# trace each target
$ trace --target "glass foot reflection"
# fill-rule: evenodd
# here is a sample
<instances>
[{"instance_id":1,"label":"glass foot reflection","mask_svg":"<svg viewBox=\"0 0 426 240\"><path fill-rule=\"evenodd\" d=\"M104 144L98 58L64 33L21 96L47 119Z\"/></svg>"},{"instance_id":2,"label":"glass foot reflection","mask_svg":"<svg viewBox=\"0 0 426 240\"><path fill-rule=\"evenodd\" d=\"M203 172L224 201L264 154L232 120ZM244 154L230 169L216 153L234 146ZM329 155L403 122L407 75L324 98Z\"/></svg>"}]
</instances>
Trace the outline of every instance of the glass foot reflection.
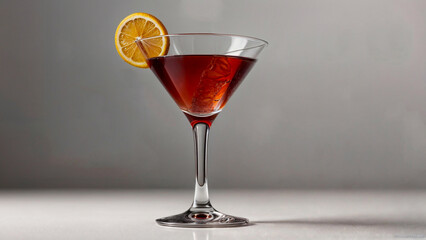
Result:
<instances>
[{"instance_id":1,"label":"glass foot reflection","mask_svg":"<svg viewBox=\"0 0 426 240\"><path fill-rule=\"evenodd\" d=\"M210 227L208 228L217 227L232 227L248 225L249 223L248 219L224 214L218 211L213 208L192 208L187 211L183 213L163 218L157 219L156 222L160 225L164 226L177 227L184 227L197 228Z\"/></svg>"}]
</instances>

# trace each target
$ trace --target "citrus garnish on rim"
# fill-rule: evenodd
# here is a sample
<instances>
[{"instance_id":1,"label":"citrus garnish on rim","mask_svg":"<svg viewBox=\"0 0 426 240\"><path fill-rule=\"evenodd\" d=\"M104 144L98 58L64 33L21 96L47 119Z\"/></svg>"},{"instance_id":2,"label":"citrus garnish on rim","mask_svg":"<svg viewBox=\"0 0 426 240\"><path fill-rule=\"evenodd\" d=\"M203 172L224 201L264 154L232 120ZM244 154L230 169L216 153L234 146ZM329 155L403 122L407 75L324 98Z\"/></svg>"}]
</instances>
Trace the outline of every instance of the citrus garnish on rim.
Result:
<instances>
[{"instance_id":1,"label":"citrus garnish on rim","mask_svg":"<svg viewBox=\"0 0 426 240\"><path fill-rule=\"evenodd\" d=\"M118 26L115 35L115 44L118 53L124 61L134 66L142 68L148 68L148 65L143 55L139 50L135 41L140 38L148 38L168 34L166 29L159 19L147 13L134 13L123 19ZM149 51L149 55L153 57L156 56L162 56L168 53L169 41L167 37L163 37L161 38L156 38L147 43L146 49Z\"/></svg>"}]
</instances>

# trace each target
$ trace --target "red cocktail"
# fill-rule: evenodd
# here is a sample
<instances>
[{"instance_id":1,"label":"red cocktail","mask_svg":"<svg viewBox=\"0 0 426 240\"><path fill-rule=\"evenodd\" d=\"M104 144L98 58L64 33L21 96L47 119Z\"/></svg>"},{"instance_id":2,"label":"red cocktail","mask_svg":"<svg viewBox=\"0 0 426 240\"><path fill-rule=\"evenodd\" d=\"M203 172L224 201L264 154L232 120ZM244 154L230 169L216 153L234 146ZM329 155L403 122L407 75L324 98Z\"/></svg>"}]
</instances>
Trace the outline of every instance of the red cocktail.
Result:
<instances>
[{"instance_id":1,"label":"red cocktail","mask_svg":"<svg viewBox=\"0 0 426 240\"><path fill-rule=\"evenodd\" d=\"M200 122L205 122L210 126L213 120L226 104L232 94L236 89L257 60L244 57L220 55L177 55L173 56L165 56L152 58L147 61L152 70L180 108L186 114L192 125Z\"/></svg>"}]
</instances>

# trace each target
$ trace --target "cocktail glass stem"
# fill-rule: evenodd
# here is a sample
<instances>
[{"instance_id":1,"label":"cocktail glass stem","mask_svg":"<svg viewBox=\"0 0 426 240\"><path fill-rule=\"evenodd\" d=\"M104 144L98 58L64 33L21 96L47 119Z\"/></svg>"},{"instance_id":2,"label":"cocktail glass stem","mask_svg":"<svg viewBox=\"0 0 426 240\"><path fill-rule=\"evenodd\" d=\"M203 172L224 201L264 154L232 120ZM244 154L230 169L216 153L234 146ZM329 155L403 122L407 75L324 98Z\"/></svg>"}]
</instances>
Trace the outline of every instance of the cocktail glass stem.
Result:
<instances>
[{"instance_id":1,"label":"cocktail glass stem","mask_svg":"<svg viewBox=\"0 0 426 240\"><path fill-rule=\"evenodd\" d=\"M194 200L191 209L208 208L212 208L210 201L208 189L207 176L207 162L208 140L210 127L205 123L198 123L193 126L194 141L195 149L195 165L196 163L195 187Z\"/></svg>"},{"instance_id":2,"label":"cocktail glass stem","mask_svg":"<svg viewBox=\"0 0 426 240\"><path fill-rule=\"evenodd\" d=\"M210 128L209 125L203 122L200 122L193 125L193 131L195 150L195 168L196 172L195 177L195 185L194 200L190 208L186 212L168 217L162 218L156 220L158 224L166 226L185 227L217 227L240 226L248 225L248 220L244 218L228 215L220 212L213 208L210 202L207 179L207 156L208 140Z\"/></svg>"}]
</instances>

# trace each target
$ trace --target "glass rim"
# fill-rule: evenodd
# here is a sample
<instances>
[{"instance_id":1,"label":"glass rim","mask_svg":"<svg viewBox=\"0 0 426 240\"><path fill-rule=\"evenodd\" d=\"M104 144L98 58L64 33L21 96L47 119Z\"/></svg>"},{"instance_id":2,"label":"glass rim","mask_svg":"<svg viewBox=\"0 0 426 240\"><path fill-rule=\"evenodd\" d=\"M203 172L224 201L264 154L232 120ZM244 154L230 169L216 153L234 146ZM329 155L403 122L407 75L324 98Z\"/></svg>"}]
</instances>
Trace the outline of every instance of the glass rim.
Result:
<instances>
[{"instance_id":1,"label":"glass rim","mask_svg":"<svg viewBox=\"0 0 426 240\"><path fill-rule=\"evenodd\" d=\"M167 34L150 37L146 38L142 38L138 37L136 40L136 41L140 41L152 39L162 37L171 37L188 36L192 36L190 35L197 36L213 36L232 37L236 37L249 39L253 41L261 42L263 44L260 44L266 46L270 44L265 40L258 38L249 36L233 34L213 33L175 33L173 34Z\"/></svg>"}]
</instances>

